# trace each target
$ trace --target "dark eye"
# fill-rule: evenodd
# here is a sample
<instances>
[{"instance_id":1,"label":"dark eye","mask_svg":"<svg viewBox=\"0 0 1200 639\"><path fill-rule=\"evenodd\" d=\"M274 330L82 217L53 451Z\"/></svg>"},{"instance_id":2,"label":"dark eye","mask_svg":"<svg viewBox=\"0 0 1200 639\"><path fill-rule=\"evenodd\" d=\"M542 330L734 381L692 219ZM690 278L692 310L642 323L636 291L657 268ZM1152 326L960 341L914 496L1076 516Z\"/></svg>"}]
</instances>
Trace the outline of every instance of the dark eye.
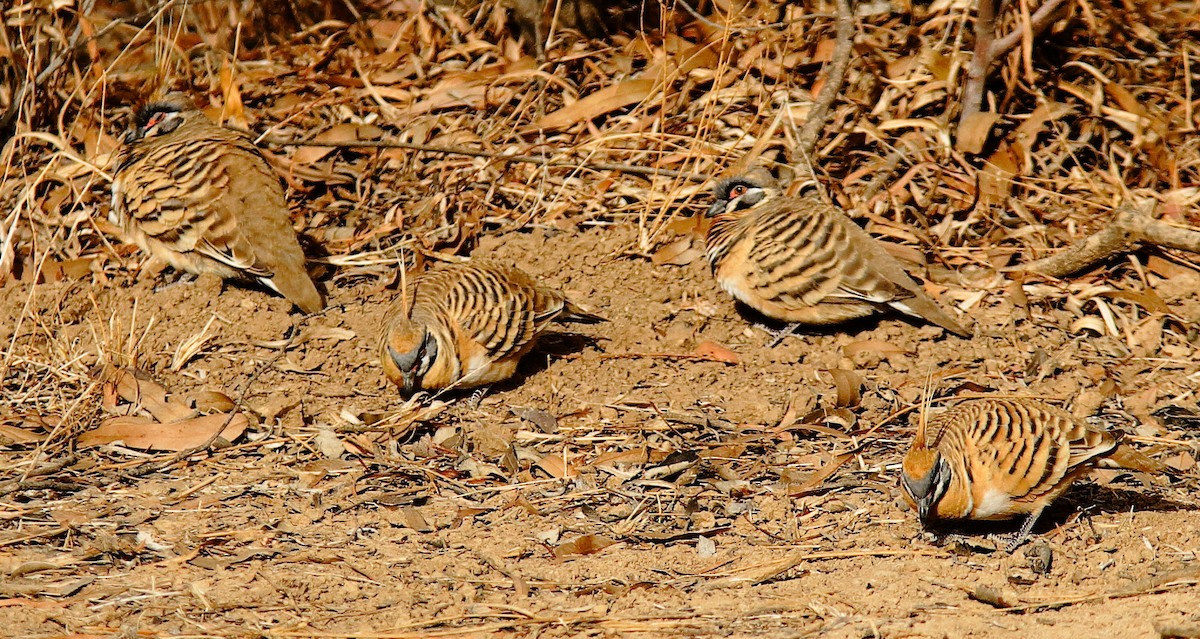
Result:
<instances>
[{"instance_id":1,"label":"dark eye","mask_svg":"<svg viewBox=\"0 0 1200 639\"><path fill-rule=\"evenodd\" d=\"M729 194L730 200L741 196L745 194L747 189L744 185L734 185L730 190Z\"/></svg>"}]
</instances>

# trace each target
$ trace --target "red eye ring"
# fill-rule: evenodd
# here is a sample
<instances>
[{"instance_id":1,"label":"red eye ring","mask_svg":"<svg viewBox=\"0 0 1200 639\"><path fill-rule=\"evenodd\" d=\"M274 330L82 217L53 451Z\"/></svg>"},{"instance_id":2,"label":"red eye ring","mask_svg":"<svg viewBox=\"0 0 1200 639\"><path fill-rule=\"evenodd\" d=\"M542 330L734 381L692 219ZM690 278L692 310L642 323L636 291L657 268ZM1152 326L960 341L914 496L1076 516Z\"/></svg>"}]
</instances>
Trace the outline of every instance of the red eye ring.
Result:
<instances>
[{"instance_id":1,"label":"red eye ring","mask_svg":"<svg viewBox=\"0 0 1200 639\"><path fill-rule=\"evenodd\" d=\"M736 198L741 196L745 194L747 190L745 186L740 184L733 186L730 190L729 195L730 199Z\"/></svg>"}]
</instances>

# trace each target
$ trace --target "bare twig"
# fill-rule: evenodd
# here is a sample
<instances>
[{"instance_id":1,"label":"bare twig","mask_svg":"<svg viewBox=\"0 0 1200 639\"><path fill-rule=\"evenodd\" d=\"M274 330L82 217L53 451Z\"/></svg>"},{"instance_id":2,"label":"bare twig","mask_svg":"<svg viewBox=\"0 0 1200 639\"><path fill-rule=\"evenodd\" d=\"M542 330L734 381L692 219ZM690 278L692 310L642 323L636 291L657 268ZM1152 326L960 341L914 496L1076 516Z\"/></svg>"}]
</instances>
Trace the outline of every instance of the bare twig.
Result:
<instances>
[{"instance_id":1,"label":"bare twig","mask_svg":"<svg viewBox=\"0 0 1200 639\"><path fill-rule=\"evenodd\" d=\"M801 550L792 552L777 560L746 567L730 571L731 576L726 576L709 583L708 587L715 589L720 588L742 586L746 584L760 584L777 578L803 563L827 560L866 557L926 556L930 557L943 557L945 553L935 550L879 548L847 551L810 552Z\"/></svg>"},{"instance_id":2,"label":"bare twig","mask_svg":"<svg viewBox=\"0 0 1200 639\"><path fill-rule=\"evenodd\" d=\"M859 197L859 202L861 209L865 210L869 209L871 203L887 183L891 181L905 154L903 149L897 148L885 157L872 178L862 190Z\"/></svg>"},{"instance_id":3,"label":"bare twig","mask_svg":"<svg viewBox=\"0 0 1200 639\"><path fill-rule=\"evenodd\" d=\"M69 454L59 459L40 467L29 470L21 479L0 483L0 496L4 496L17 491L50 488L56 487L57 482L53 480L39 479L31 479L56 473L69 466L73 465L78 459L75 454Z\"/></svg>"},{"instance_id":4,"label":"bare twig","mask_svg":"<svg viewBox=\"0 0 1200 639\"><path fill-rule=\"evenodd\" d=\"M511 580L517 597L522 598L528 597L529 593L529 587L525 578L516 568L502 561L499 557L492 553L482 549L475 549L476 556L487 565Z\"/></svg>"},{"instance_id":5,"label":"bare twig","mask_svg":"<svg viewBox=\"0 0 1200 639\"><path fill-rule=\"evenodd\" d=\"M837 0L836 44L827 73L827 79L817 97L804 125L799 133L791 164L799 180L812 175L811 160L821 131L827 124L828 114L832 104L841 90L849 64L852 51L855 31L854 16L849 4L849 0Z\"/></svg>"},{"instance_id":6,"label":"bare twig","mask_svg":"<svg viewBox=\"0 0 1200 639\"><path fill-rule=\"evenodd\" d=\"M1030 17L1030 38L1035 37L1051 25L1060 7L1064 5L1067 0L1046 0ZM992 60L994 60L1017 46L1023 36L1020 29L1011 32L993 42L989 54Z\"/></svg>"},{"instance_id":7,"label":"bare twig","mask_svg":"<svg viewBox=\"0 0 1200 639\"><path fill-rule=\"evenodd\" d=\"M367 140L348 142L318 142L287 139L272 137L264 137L262 142L284 146L325 147L336 148L400 148L426 152L489 158L505 162L515 162L535 164L547 167L562 167L603 171L614 171L632 174L666 177L701 182L711 179L706 175L659 168L615 163L595 163L553 159L530 155L498 153L484 150L428 145L389 140Z\"/></svg>"},{"instance_id":8,"label":"bare twig","mask_svg":"<svg viewBox=\"0 0 1200 639\"><path fill-rule=\"evenodd\" d=\"M1121 588L1109 592L1066 598L1054 601L1047 601L1004 607L1000 609L1009 612L1021 612L1040 609L1057 609L1082 603L1132 597L1160 592L1174 588L1190 586L1200 584L1200 567L1185 565L1160 574L1141 579Z\"/></svg>"},{"instance_id":9,"label":"bare twig","mask_svg":"<svg viewBox=\"0 0 1200 639\"><path fill-rule=\"evenodd\" d=\"M1116 217L1100 231L1071 245L1055 255L1009 269L1035 272L1053 277L1064 277L1078 272L1114 255L1141 243L1152 244L1156 246L1200 253L1200 231L1174 226L1127 206L1118 210Z\"/></svg>"}]
</instances>

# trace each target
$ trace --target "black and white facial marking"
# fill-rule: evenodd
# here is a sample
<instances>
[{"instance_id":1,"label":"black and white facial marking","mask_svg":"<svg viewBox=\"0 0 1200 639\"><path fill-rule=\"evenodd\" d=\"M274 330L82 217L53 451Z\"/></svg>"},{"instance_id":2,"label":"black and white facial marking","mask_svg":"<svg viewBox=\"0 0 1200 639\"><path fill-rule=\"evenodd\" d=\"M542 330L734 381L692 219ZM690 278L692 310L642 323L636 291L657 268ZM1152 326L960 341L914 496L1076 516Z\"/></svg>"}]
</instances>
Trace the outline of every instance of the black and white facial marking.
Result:
<instances>
[{"instance_id":1,"label":"black and white facial marking","mask_svg":"<svg viewBox=\"0 0 1200 639\"><path fill-rule=\"evenodd\" d=\"M433 333L426 331L424 338L415 349L406 353L399 353L389 345L387 348L389 356L400 371L406 393L416 391L418 382L430 369L438 354L438 344Z\"/></svg>"},{"instance_id":2,"label":"black and white facial marking","mask_svg":"<svg viewBox=\"0 0 1200 639\"><path fill-rule=\"evenodd\" d=\"M936 462L927 474L919 478L914 478L902 473L902 487L917 505L919 518L923 523L928 521L929 514L936 511L936 506L945 494L951 481L951 470L947 461L939 455Z\"/></svg>"},{"instance_id":3,"label":"black and white facial marking","mask_svg":"<svg viewBox=\"0 0 1200 639\"><path fill-rule=\"evenodd\" d=\"M706 215L711 217L724 213L747 209L759 204L767 198L767 191L757 183L744 177L735 177L719 182L713 191L716 200L709 208Z\"/></svg>"},{"instance_id":4,"label":"black and white facial marking","mask_svg":"<svg viewBox=\"0 0 1200 639\"><path fill-rule=\"evenodd\" d=\"M136 113L133 127L126 135L124 140L126 144L145 138L168 134L177 129L184 121L183 109L178 105L167 103L153 103L142 107Z\"/></svg>"}]
</instances>

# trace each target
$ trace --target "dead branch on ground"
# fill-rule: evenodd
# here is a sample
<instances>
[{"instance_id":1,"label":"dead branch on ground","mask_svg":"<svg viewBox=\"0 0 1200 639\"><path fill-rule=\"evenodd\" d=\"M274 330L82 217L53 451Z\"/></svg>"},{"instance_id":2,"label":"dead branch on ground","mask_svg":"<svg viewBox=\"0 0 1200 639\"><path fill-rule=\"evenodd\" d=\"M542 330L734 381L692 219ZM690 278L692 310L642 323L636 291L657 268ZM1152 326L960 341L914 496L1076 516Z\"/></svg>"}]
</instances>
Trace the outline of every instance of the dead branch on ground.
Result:
<instances>
[{"instance_id":1,"label":"dead branch on ground","mask_svg":"<svg viewBox=\"0 0 1200 639\"><path fill-rule=\"evenodd\" d=\"M1083 270L1111 256L1129 249L1138 244L1151 244L1156 246L1200 253L1200 231L1175 226L1152 217L1128 205L1118 210L1116 217L1102 230L1071 245L1057 254L1016 267L1012 270L1030 271L1057 278L1068 276Z\"/></svg>"}]
</instances>

